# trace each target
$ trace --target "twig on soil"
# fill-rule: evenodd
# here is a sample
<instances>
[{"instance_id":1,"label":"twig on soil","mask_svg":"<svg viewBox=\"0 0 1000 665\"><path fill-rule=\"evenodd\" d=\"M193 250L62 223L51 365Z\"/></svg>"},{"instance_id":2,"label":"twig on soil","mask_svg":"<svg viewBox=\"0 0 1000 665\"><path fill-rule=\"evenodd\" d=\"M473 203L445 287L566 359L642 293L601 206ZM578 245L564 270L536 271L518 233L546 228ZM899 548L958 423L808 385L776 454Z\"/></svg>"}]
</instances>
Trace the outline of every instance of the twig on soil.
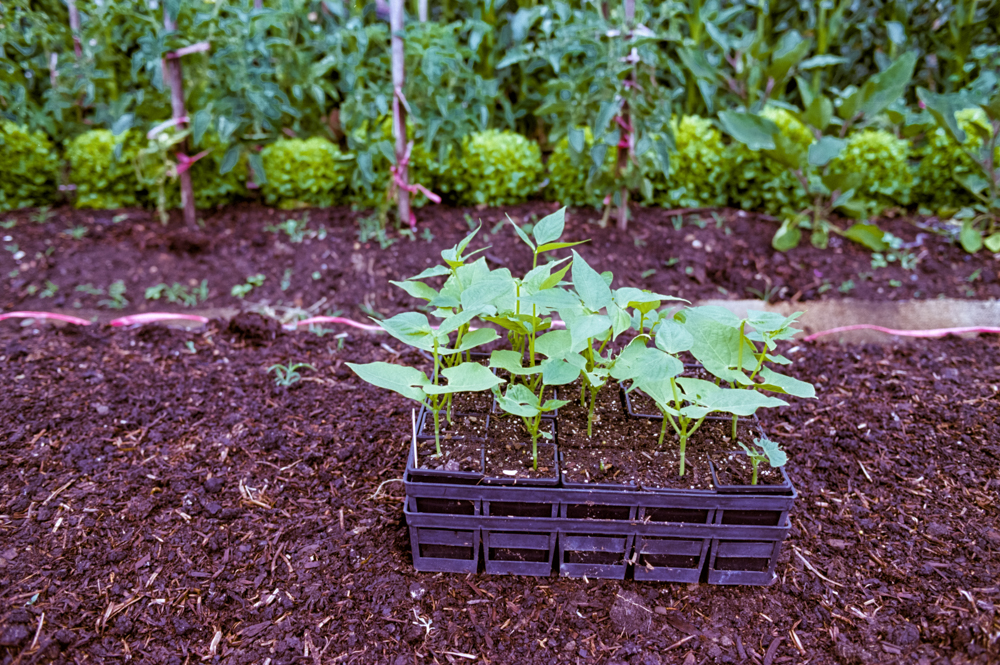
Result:
<instances>
[{"instance_id":1,"label":"twig on soil","mask_svg":"<svg viewBox=\"0 0 1000 665\"><path fill-rule=\"evenodd\" d=\"M404 482L404 479L398 478L383 481L378 487L375 493L371 496L371 500L375 500L379 498L381 492L383 487L387 484L393 482Z\"/></svg>"},{"instance_id":2,"label":"twig on soil","mask_svg":"<svg viewBox=\"0 0 1000 665\"><path fill-rule=\"evenodd\" d=\"M692 634L685 637L674 643L666 648L665 651L670 651L680 646L693 639L698 636L696 634Z\"/></svg>"},{"instance_id":3,"label":"twig on soil","mask_svg":"<svg viewBox=\"0 0 1000 665\"><path fill-rule=\"evenodd\" d=\"M69 481L62 486L58 488L51 493L48 498L43 501L41 505L44 506L48 504L48 503L62 492L71 486L75 482L77 478L74 477Z\"/></svg>"},{"instance_id":4,"label":"twig on soil","mask_svg":"<svg viewBox=\"0 0 1000 665\"><path fill-rule=\"evenodd\" d=\"M801 553L798 548L792 545L793 550L806 567L821 579L836 586L843 587L844 585L831 580L818 571Z\"/></svg>"},{"instance_id":5,"label":"twig on soil","mask_svg":"<svg viewBox=\"0 0 1000 665\"><path fill-rule=\"evenodd\" d=\"M29 650L33 650L37 647L39 638L40 637L45 618L45 612L42 612L41 617L40 615L38 626L31 645Z\"/></svg>"}]
</instances>

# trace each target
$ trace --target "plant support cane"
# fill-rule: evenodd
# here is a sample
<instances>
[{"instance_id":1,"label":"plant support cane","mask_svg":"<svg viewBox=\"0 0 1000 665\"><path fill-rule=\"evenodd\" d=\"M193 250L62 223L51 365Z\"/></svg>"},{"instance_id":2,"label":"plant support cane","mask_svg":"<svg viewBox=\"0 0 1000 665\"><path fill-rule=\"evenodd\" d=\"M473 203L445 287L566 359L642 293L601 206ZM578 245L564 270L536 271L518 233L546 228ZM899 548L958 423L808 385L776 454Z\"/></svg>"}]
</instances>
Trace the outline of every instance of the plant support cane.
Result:
<instances>
[{"instance_id":1,"label":"plant support cane","mask_svg":"<svg viewBox=\"0 0 1000 665\"><path fill-rule=\"evenodd\" d=\"M186 116L183 88L182 69L178 53L169 53L163 63L163 67L171 90L171 104L173 118L179 125ZM186 226L193 229L196 225L196 214L193 190L190 174L186 169L179 172L182 208ZM164 6L164 27L171 32L176 30L176 17L171 16L167 6ZM180 154L184 152L184 141L178 145Z\"/></svg>"},{"instance_id":2,"label":"plant support cane","mask_svg":"<svg viewBox=\"0 0 1000 665\"><path fill-rule=\"evenodd\" d=\"M405 56L402 34L404 29L404 0L390 0L391 54L391 72L393 88L393 99L392 103L396 166L395 178L401 185L396 190L399 223L411 223L410 192L407 187L408 183L406 124L406 107L403 89L405 78L404 60Z\"/></svg>"}]
</instances>

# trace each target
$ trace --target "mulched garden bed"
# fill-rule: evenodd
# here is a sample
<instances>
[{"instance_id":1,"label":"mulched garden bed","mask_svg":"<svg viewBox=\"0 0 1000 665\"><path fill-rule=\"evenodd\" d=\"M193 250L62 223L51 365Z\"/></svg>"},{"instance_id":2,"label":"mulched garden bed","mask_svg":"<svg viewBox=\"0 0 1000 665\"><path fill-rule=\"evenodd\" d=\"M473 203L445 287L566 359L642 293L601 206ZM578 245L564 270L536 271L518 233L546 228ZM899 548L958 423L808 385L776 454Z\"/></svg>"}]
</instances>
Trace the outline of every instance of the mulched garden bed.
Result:
<instances>
[{"instance_id":1,"label":"mulched garden bed","mask_svg":"<svg viewBox=\"0 0 1000 665\"><path fill-rule=\"evenodd\" d=\"M402 512L402 483L382 482L403 477L412 404L354 378L344 361L398 360L417 365L422 359L385 336L289 334L250 313L229 324L213 322L203 331L176 331L154 326L138 329L0 327L0 499L0 663L87 662L359 663L481 662L570 663L993 663L1000 659L1000 512L1000 346L995 338L919 341L896 347L787 346L796 377L816 383L818 398L765 414L761 425L791 452L787 471L800 493L773 587L764 588L414 573ZM304 361L316 367L290 388L277 388L266 367Z\"/></svg>"},{"instance_id":2,"label":"mulched garden bed","mask_svg":"<svg viewBox=\"0 0 1000 665\"><path fill-rule=\"evenodd\" d=\"M110 319L108 287L120 279L126 286L124 312L182 310L180 303L143 299L148 287L178 283L192 293L206 279L209 297L198 308L237 307L259 302L314 309L318 313L341 310L354 316L389 315L410 307L409 297L387 281L407 278L438 262L441 249L453 246L480 219L484 227L474 246L493 245L485 254L491 265L522 273L530 267L531 254L504 221L507 213L521 225L554 211L554 204L532 203L514 207L482 209L433 206L418 211L421 232L415 241L399 238L385 250L375 242L357 243L359 221L369 214L341 207L306 211L281 211L249 204L202 212L205 228L194 233L181 227L178 220L164 228L150 211L87 211L64 207L52 210L46 223L38 224L27 211L0 216L17 224L0 232L0 310L39 309L101 313L102 320ZM885 267L876 267L871 251L833 236L827 250L817 250L807 243L788 253L777 253L769 246L776 224L733 209L679 215L657 208L637 208L628 232L598 228L599 213L585 209L570 212L565 238L593 239L578 249L597 270L613 270L618 285L645 288L694 300L707 298L808 300L850 297L874 300L948 298L1000 299L999 262L986 252L970 256L955 243L929 230L937 220L883 219L878 224L911 245ZM260 273L267 278L241 301L231 295L231 288ZM268 231L290 220L303 220L308 213L308 225ZM87 234L76 241L68 231L80 227ZM900 268L902 258L916 262L913 271Z\"/></svg>"}]
</instances>

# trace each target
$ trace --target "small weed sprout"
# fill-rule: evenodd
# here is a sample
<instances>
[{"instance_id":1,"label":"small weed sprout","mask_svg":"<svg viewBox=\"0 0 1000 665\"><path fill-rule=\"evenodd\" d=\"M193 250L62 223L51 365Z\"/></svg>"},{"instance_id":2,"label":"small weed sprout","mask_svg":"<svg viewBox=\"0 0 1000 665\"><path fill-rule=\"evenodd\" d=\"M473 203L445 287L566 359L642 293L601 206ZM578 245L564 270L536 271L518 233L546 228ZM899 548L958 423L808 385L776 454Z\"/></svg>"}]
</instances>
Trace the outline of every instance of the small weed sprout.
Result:
<instances>
[{"instance_id":1,"label":"small weed sprout","mask_svg":"<svg viewBox=\"0 0 1000 665\"><path fill-rule=\"evenodd\" d=\"M193 307L206 300L209 294L207 280L202 280L199 286L190 290L185 286L176 282L171 286L161 283L146 289L144 294L145 300L158 300L163 296L169 303L180 304L185 307Z\"/></svg>"},{"instance_id":2,"label":"small weed sprout","mask_svg":"<svg viewBox=\"0 0 1000 665\"><path fill-rule=\"evenodd\" d=\"M307 363L295 363L287 365L275 364L268 368L268 373L274 372L276 385L282 387L288 387L300 381L302 377L298 370L304 368L315 370L313 366Z\"/></svg>"},{"instance_id":3,"label":"small weed sprout","mask_svg":"<svg viewBox=\"0 0 1000 665\"><path fill-rule=\"evenodd\" d=\"M108 298L97 302L99 306L105 306L111 309L121 310L125 308L130 302L125 298L126 288L123 280L117 280L108 287L107 292Z\"/></svg>"},{"instance_id":4,"label":"small weed sprout","mask_svg":"<svg viewBox=\"0 0 1000 665\"><path fill-rule=\"evenodd\" d=\"M787 454L781 450L779 443L771 440L764 434L759 438L754 440L755 449L752 449L743 444L738 442L741 448L746 451L752 465L752 477L751 484L755 486L758 482L759 465L763 461L767 461L772 468L778 468L784 465L787 461Z\"/></svg>"},{"instance_id":5,"label":"small weed sprout","mask_svg":"<svg viewBox=\"0 0 1000 665\"><path fill-rule=\"evenodd\" d=\"M81 225L79 225L65 231L64 233L71 238L75 240L81 240L86 236L88 232L88 227Z\"/></svg>"},{"instance_id":6,"label":"small weed sprout","mask_svg":"<svg viewBox=\"0 0 1000 665\"><path fill-rule=\"evenodd\" d=\"M231 295L238 298L243 299L252 292L254 288L262 286L266 279L263 274L258 274L247 277L245 284L234 285L231 290Z\"/></svg>"}]
</instances>

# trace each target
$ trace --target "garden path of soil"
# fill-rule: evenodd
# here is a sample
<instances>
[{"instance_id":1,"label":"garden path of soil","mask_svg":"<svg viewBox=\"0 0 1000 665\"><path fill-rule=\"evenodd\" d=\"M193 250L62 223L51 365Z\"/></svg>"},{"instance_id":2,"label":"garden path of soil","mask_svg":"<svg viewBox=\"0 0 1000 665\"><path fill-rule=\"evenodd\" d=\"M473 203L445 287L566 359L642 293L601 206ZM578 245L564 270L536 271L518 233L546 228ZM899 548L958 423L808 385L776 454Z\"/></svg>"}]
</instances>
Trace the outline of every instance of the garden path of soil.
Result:
<instances>
[{"instance_id":1,"label":"garden path of soil","mask_svg":"<svg viewBox=\"0 0 1000 665\"><path fill-rule=\"evenodd\" d=\"M0 324L0 521L0 663L304 663L508 663L815 663L996 663L1000 657L1000 514L1000 347L995 338L922 340L898 347L784 346L798 378L815 381L819 397L765 415L761 424L791 452L787 471L801 492L773 586L764 588L414 573L398 482L382 483L403 476L411 403L354 379L344 361L396 360L395 342L353 331L346 338L282 332L275 322L247 313L199 331L66 327L65 329ZM267 366L305 361L316 367L290 389L277 388ZM404 351L397 360L420 364L421 357Z\"/></svg>"},{"instance_id":2,"label":"garden path of soil","mask_svg":"<svg viewBox=\"0 0 1000 665\"><path fill-rule=\"evenodd\" d=\"M507 213L520 224L554 211L554 204L532 203L513 207L484 209L429 206L419 211L421 234L414 242L401 237L385 250L375 242L357 243L358 226L366 214L341 207L306 211L281 211L249 204L204 211L205 230L193 232L182 229L176 215L172 225L164 228L150 211L87 211L65 207L52 210L45 224L34 223L28 211L2 216L15 226L0 231L6 251L0 252L0 310L37 309L99 314L104 322L121 313L183 310L182 304L143 299L147 287L178 283L191 291L206 279L209 296L198 308L248 307L251 303L311 308L318 314L340 311L361 320L372 314L391 315L414 306L411 298L388 282L411 276L440 261L440 250L453 245L469 231L469 224L482 220L483 228L470 249L493 245L484 253L492 268L507 267L519 275L530 268L531 254L504 220ZM883 268L872 268L872 252L834 235L827 250L814 249L808 242L786 254L774 251L769 244L776 224L732 209L679 216L658 208L638 208L627 233L598 227L599 215L591 210L572 210L564 238L593 240L577 249L597 270L613 270L617 286L636 286L692 300L758 298L800 301L849 297L875 301L938 298L1000 299L1000 260L986 252L970 255L943 236L918 227L935 225L935 220L883 219L879 225L914 246L906 251L919 260L913 270L904 270L898 260ZM241 300L231 295L231 288L260 273L266 280ZM126 288L122 312L111 308L108 287L120 279ZM288 220L303 220L308 214L308 224L293 232L268 230ZM80 241L68 234L74 228L87 231Z\"/></svg>"}]
</instances>

